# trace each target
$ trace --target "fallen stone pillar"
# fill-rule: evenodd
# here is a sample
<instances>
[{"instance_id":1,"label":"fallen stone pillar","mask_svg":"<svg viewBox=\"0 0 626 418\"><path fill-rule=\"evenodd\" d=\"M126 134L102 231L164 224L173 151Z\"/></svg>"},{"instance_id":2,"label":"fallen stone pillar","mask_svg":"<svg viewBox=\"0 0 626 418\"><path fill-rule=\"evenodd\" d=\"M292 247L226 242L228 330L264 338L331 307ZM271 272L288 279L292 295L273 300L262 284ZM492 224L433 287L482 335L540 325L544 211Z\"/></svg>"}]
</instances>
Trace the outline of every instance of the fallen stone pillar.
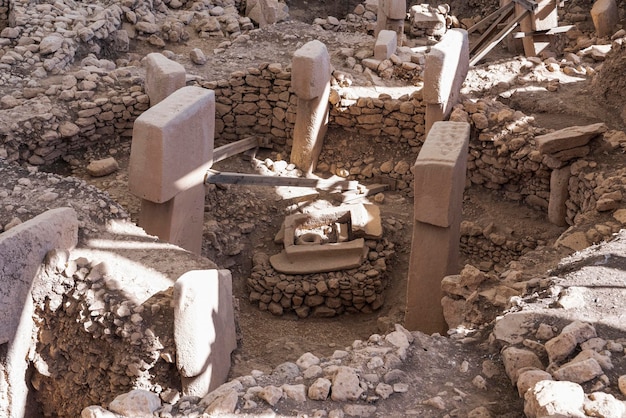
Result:
<instances>
[{"instance_id":1,"label":"fallen stone pillar","mask_svg":"<svg viewBox=\"0 0 626 418\"><path fill-rule=\"evenodd\" d=\"M590 12L596 32L599 37L609 37L612 35L619 20L619 11L615 0L597 0L594 4Z\"/></svg>"},{"instance_id":2,"label":"fallen stone pillar","mask_svg":"<svg viewBox=\"0 0 626 418\"><path fill-rule=\"evenodd\" d=\"M139 217L139 225L148 233L186 249L199 254L201 249L204 214L204 175L212 166L215 119L215 97L213 91L197 87L185 87L176 91L155 106L149 109L137 118L134 125L129 168L129 187L131 192L142 199L142 211Z\"/></svg>"},{"instance_id":3,"label":"fallen stone pillar","mask_svg":"<svg viewBox=\"0 0 626 418\"><path fill-rule=\"evenodd\" d=\"M229 270L193 270L182 275L175 283L173 299L174 305L174 336L176 348L176 364L181 375L183 394L187 396L197 396L202 397L222 384L226 382L231 364L231 353L237 347L236 338L234 312L232 301L232 278Z\"/></svg>"},{"instance_id":4,"label":"fallen stone pillar","mask_svg":"<svg viewBox=\"0 0 626 418\"><path fill-rule=\"evenodd\" d=\"M145 59L146 73L145 90L150 99L150 105L154 106L171 94L175 91L185 86L186 82L186 69L180 64L167 58L163 55L159 53L149 53Z\"/></svg>"},{"instance_id":5,"label":"fallen stone pillar","mask_svg":"<svg viewBox=\"0 0 626 418\"><path fill-rule=\"evenodd\" d=\"M78 220L75 211L69 207L50 210L8 230L0 235L0 314L2 318L0 322L0 345L8 343L6 353L0 353L0 400L8 400L8 403L0 402L0 417L17 418L36 415L36 411L30 409L31 405L27 402L30 380L27 373L29 353L32 343L34 324L32 318L34 310L31 292L33 281L47 253L54 249L71 250L78 242Z\"/></svg>"},{"instance_id":6,"label":"fallen stone pillar","mask_svg":"<svg viewBox=\"0 0 626 418\"><path fill-rule=\"evenodd\" d=\"M330 80L331 73L330 58L326 47L322 42L315 40L306 44L295 52L292 62L292 87L298 99L292 149L290 160L305 173L310 173L315 169L323 144L324 137L327 130L329 110Z\"/></svg>"},{"instance_id":7,"label":"fallen stone pillar","mask_svg":"<svg viewBox=\"0 0 626 418\"><path fill-rule=\"evenodd\" d=\"M404 38L404 23L407 14L406 9L406 0L379 0L377 15L377 19L374 37L377 37L382 30L390 30L396 32L397 36L397 43L400 47Z\"/></svg>"},{"instance_id":8,"label":"fallen stone pillar","mask_svg":"<svg viewBox=\"0 0 626 418\"><path fill-rule=\"evenodd\" d=\"M463 193L465 185L468 148L470 132L470 124L463 122L435 122L432 127L414 165L414 222L407 288L407 298L405 318L405 327L410 330L417 330L427 333L444 333L447 329L441 302L444 295L440 285L443 277L459 273L459 248Z\"/></svg>"},{"instance_id":9,"label":"fallen stone pillar","mask_svg":"<svg viewBox=\"0 0 626 418\"><path fill-rule=\"evenodd\" d=\"M459 29L451 29L445 34L440 42L431 48L431 52L426 55L424 78L424 100L426 104L425 121L425 129L427 135L433 123L446 119L459 98L460 90L467 74L469 66L469 46L467 30Z\"/></svg>"}]
</instances>

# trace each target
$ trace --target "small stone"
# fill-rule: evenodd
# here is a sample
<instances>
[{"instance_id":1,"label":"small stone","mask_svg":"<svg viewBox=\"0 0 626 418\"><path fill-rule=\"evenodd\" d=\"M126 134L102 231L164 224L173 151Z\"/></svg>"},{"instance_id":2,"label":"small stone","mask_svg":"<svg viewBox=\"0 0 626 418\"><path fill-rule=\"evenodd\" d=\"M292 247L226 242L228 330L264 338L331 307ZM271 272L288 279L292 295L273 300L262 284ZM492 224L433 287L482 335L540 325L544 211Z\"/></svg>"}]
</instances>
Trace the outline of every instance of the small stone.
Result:
<instances>
[{"instance_id":1,"label":"small stone","mask_svg":"<svg viewBox=\"0 0 626 418\"><path fill-rule=\"evenodd\" d=\"M535 353L529 350L516 348L517 347L508 347L502 351L502 358L505 368L505 370L512 383L515 385L517 381L520 369L528 367L539 369L543 369L543 366L540 360Z\"/></svg>"},{"instance_id":2,"label":"small stone","mask_svg":"<svg viewBox=\"0 0 626 418\"><path fill-rule=\"evenodd\" d=\"M91 161L86 169L89 174L94 177L100 177L105 176L111 174L115 172L119 169L119 165L114 157L109 157L104 159Z\"/></svg>"},{"instance_id":3,"label":"small stone","mask_svg":"<svg viewBox=\"0 0 626 418\"><path fill-rule=\"evenodd\" d=\"M190 52L190 58L194 64L200 65L204 65L207 61L207 57L206 56L202 50L198 48L193 48Z\"/></svg>"},{"instance_id":4,"label":"small stone","mask_svg":"<svg viewBox=\"0 0 626 418\"><path fill-rule=\"evenodd\" d=\"M141 389L136 389L118 396L109 404L109 410L120 415L129 417L132 416L151 416L157 409L161 407L161 400L157 394Z\"/></svg>"},{"instance_id":5,"label":"small stone","mask_svg":"<svg viewBox=\"0 0 626 418\"><path fill-rule=\"evenodd\" d=\"M304 354L296 361L296 364L301 368L299 369L305 370L314 365L319 365L320 361L320 359L316 356L309 352L308 352Z\"/></svg>"},{"instance_id":6,"label":"small stone","mask_svg":"<svg viewBox=\"0 0 626 418\"><path fill-rule=\"evenodd\" d=\"M346 366L340 366L333 379L331 395L332 400L337 401L353 401L358 399L363 392L363 390L360 386L359 379L354 369Z\"/></svg>"},{"instance_id":7,"label":"small stone","mask_svg":"<svg viewBox=\"0 0 626 418\"><path fill-rule=\"evenodd\" d=\"M589 358L585 360L574 362L569 362L553 372L554 377L559 380L565 381L565 380L576 383L583 383L591 380L603 374L603 371L599 363L593 358Z\"/></svg>"},{"instance_id":8,"label":"small stone","mask_svg":"<svg viewBox=\"0 0 626 418\"><path fill-rule=\"evenodd\" d=\"M440 396L436 396L432 398L430 398L422 402L425 405L431 406L437 409L441 410L445 410L446 406L444 400Z\"/></svg>"},{"instance_id":9,"label":"small stone","mask_svg":"<svg viewBox=\"0 0 626 418\"><path fill-rule=\"evenodd\" d=\"M265 400L268 404L272 406L276 405L283 395L283 389L270 385L261 390L258 394L259 398Z\"/></svg>"},{"instance_id":10,"label":"small stone","mask_svg":"<svg viewBox=\"0 0 626 418\"><path fill-rule=\"evenodd\" d=\"M620 392L624 395L626 395L626 375L621 375L618 379L618 385Z\"/></svg>"},{"instance_id":11,"label":"small stone","mask_svg":"<svg viewBox=\"0 0 626 418\"><path fill-rule=\"evenodd\" d=\"M319 378L308 388L308 397L313 400L327 400L330 390L332 384L330 380L323 378Z\"/></svg>"},{"instance_id":12,"label":"small stone","mask_svg":"<svg viewBox=\"0 0 626 418\"><path fill-rule=\"evenodd\" d=\"M284 384L281 388L286 398L292 399L298 402L306 402L306 388L304 384L292 385Z\"/></svg>"},{"instance_id":13,"label":"small stone","mask_svg":"<svg viewBox=\"0 0 626 418\"><path fill-rule=\"evenodd\" d=\"M376 413L376 406L368 405L363 405L349 404L345 405L343 409L346 414L350 416L361 417L366 418L371 416Z\"/></svg>"},{"instance_id":14,"label":"small stone","mask_svg":"<svg viewBox=\"0 0 626 418\"><path fill-rule=\"evenodd\" d=\"M386 399L394 393L393 387L390 385L384 383L380 383L376 386L375 393L383 399Z\"/></svg>"}]
</instances>

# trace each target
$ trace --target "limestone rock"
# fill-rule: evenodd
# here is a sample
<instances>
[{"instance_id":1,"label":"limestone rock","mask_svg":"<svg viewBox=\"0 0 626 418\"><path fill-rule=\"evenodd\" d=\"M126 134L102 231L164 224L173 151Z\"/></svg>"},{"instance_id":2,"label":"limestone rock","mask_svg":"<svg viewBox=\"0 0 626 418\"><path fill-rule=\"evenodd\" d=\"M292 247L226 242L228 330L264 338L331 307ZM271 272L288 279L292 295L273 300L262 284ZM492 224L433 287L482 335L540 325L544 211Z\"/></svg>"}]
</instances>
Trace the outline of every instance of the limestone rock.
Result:
<instances>
[{"instance_id":1,"label":"limestone rock","mask_svg":"<svg viewBox=\"0 0 626 418\"><path fill-rule=\"evenodd\" d=\"M517 382L518 393L520 397L524 397L525 393L539 382L543 380L553 380L552 375L545 371L537 369L529 369L520 372Z\"/></svg>"},{"instance_id":2,"label":"limestone rock","mask_svg":"<svg viewBox=\"0 0 626 418\"><path fill-rule=\"evenodd\" d=\"M604 417L622 417L626 416L626 403L615 398L613 395L602 392L594 392L588 396L589 399L585 401L583 407L587 416Z\"/></svg>"},{"instance_id":3,"label":"limestone rock","mask_svg":"<svg viewBox=\"0 0 626 418\"><path fill-rule=\"evenodd\" d=\"M358 399L363 392L363 390L360 386L359 379L354 369L349 367L341 366L334 377L332 383L331 398L335 401L353 401Z\"/></svg>"},{"instance_id":4,"label":"limestone rock","mask_svg":"<svg viewBox=\"0 0 626 418\"><path fill-rule=\"evenodd\" d=\"M159 408L161 407L161 400L157 394L141 389L136 389L118 396L109 404L109 410L125 417L150 416Z\"/></svg>"},{"instance_id":5,"label":"limestone rock","mask_svg":"<svg viewBox=\"0 0 626 418\"><path fill-rule=\"evenodd\" d=\"M190 51L190 57L193 63L197 64L198 65L203 65L207 62L207 58L203 51L199 48L195 48Z\"/></svg>"},{"instance_id":6,"label":"limestone rock","mask_svg":"<svg viewBox=\"0 0 626 418\"><path fill-rule=\"evenodd\" d=\"M42 55L46 55L51 54L55 52L61 48L64 40L62 36L56 34L52 34L43 38L39 46L39 51Z\"/></svg>"},{"instance_id":7,"label":"limestone rock","mask_svg":"<svg viewBox=\"0 0 626 418\"><path fill-rule=\"evenodd\" d=\"M603 122L585 126L574 126L566 128L547 134L535 137L535 141L540 152L550 154L586 145L594 137L607 131L607 127Z\"/></svg>"},{"instance_id":8,"label":"limestone rock","mask_svg":"<svg viewBox=\"0 0 626 418\"><path fill-rule=\"evenodd\" d=\"M525 393L525 398L524 413L530 418L558 415L572 417L585 417L582 411L585 395L581 386L572 382L563 382L544 380L539 382Z\"/></svg>"},{"instance_id":9,"label":"limestone rock","mask_svg":"<svg viewBox=\"0 0 626 418\"><path fill-rule=\"evenodd\" d=\"M591 16L597 33L599 37L607 37L612 35L615 27L619 19L619 13L616 1L614 0L599 0L595 1L591 10Z\"/></svg>"},{"instance_id":10,"label":"limestone rock","mask_svg":"<svg viewBox=\"0 0 626 418\"><path fill-rule=\"evenodd\" d=\"M86 170L91 176L96 177L100 177L105 176L111 174L115 172L119 169L119 165L114 157L109 157L104 159L91 161Z\"/></svg>"},{"instance_id":11,"label":"limestone rock","mask_svg":"<svg viewBox=\"0 0 626 418\"><path fill-rule=\"evenodd\" d=\"M322 400L322 401L327 399L331 388L331 381L327 379L323 378L318 378L309 386L308 393L308 397L313 400Z\"/></svg>"},{"instance_id":12,"label":"limestone rock","mask_svg":"<svg viewBox=\"0 0 626 418\"><path fill-rule=\"evenodd\" d=\"M543 365L537 355L530 350L513 347L508 347L502 351L502 358L505 368L505 370L512 383L516 385L519 375L520 369L529 367L537 369L543 369Z\"/></svg>"},{"instance_id":13,"label":"limestone rock","mask_svg":"<svg viewBox=\"0 0 626 418\"><path fill-rule=\"evenodd\" d=\"M585 360L569 362L553 372L554 377L559 380L565 380L577 383L583 383L591 380L603 374L603 370L595 358L589 358Z\"/></svg>"}]
</instances>

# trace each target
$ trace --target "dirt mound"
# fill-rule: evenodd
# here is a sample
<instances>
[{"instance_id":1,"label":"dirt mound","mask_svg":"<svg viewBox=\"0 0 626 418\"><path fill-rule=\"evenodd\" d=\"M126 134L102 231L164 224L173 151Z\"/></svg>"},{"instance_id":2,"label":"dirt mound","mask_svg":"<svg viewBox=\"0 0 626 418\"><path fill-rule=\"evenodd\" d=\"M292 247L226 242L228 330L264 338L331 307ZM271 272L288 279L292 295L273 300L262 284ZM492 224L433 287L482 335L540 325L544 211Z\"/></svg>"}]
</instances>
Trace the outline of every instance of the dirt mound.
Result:
<instances>
[{"instance_id":1,"label":"dirt mound","mask_svg":"<svg viewBox=\"0 0 626 418\"><path fill-rule=\"evenodd\" d=\"M595 94L598 99L603 101L615 108L616 112L622 115L622 119L626 122L626 107L624 101L626 94L626 77L624 77L624 69L626 66L626 36L613 42L611 51L608 55L602 67L594 79L593 84L595 88Z\"/></svg>"}]
</instances>

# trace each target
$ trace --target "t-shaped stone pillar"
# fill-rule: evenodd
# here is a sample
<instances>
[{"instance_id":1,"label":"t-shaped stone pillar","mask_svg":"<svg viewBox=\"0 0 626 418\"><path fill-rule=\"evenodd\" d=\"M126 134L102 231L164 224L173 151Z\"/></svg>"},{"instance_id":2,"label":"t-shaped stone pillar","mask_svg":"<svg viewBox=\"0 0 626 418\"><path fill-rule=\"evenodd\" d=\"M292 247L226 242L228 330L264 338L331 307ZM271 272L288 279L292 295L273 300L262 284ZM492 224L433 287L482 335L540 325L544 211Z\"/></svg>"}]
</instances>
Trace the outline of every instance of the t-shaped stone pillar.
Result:
<instances>
[{"instance_id":1,"label":"t-shaped stone pillar","mask_svg":"<svg viewBox=\"0 0 626 418\"><path fill-rule=\"evenodd\" d=\"M323 139L327 129L329 109L330 81L331 70L330 65L330 57L326 47L322 42L315 40L307 43L295 52L292 62L292 87L298 99L294 132L293 144L291 154L291 162L305 173L311 173L315 168L323 143Z\"/></svg>"},{"instance_id":2,"label":"t-shaped stone pillar","mask_svg":"<svg viewBox=\"0 0 626 418\"><path fill-rule=\"evenodd\" d=\"M425 128L427 133L434 122L443 120L449 116L453 106L457 103L462 85L466 77L469 67L469 46L467 30L459 29L452 29L447 32L439 43L432 47L430 52L426 56L424 75L424 91L423 96L426 103Z\"/></svg>"},{"instance_id":3,"label":"t-shaped stone pillar","mask_svg":"<svg viewBox=\"0 0 626 418\"><path fill-rule=\"evenodd\" d=\"M375 38L383 30L390 30L396 32L398 45L401 46L404 38L404 22L407 16L406 4L406 0L378 0L377 22L375 32Z\"/></svg>"},{"instance_id":4,"label":"t-shaped stone pillar","mask_svg":"<svg viewBox=\"0 0 626 418\"><path fill-rule=\"evenodd\" d=\"M465 122L436 122L432 127L414 165L414 223L408 276L405 327L410 330L417 330L427 333L444 333L447 329L441 302L442 297L441 282L445 276L458 273L460 230L463 194L465 184L470 125Z\"/></svg>"},{"instance_id":5,"label":"t-shaped stone pillar","mask_svg":"<svg viewBox=\"0 0 626 418\"><path fill-rule=\"evenodd\" d=\"M182 87L138 117L134 124L129 169L129 187L131 192L142 199L139 224L148 233L186 249L199 254L201 249L204 214L204 174L212 167L214 138L215 114L215 97L213 91L197 87Z\"/></svg>"}]
</instances>

